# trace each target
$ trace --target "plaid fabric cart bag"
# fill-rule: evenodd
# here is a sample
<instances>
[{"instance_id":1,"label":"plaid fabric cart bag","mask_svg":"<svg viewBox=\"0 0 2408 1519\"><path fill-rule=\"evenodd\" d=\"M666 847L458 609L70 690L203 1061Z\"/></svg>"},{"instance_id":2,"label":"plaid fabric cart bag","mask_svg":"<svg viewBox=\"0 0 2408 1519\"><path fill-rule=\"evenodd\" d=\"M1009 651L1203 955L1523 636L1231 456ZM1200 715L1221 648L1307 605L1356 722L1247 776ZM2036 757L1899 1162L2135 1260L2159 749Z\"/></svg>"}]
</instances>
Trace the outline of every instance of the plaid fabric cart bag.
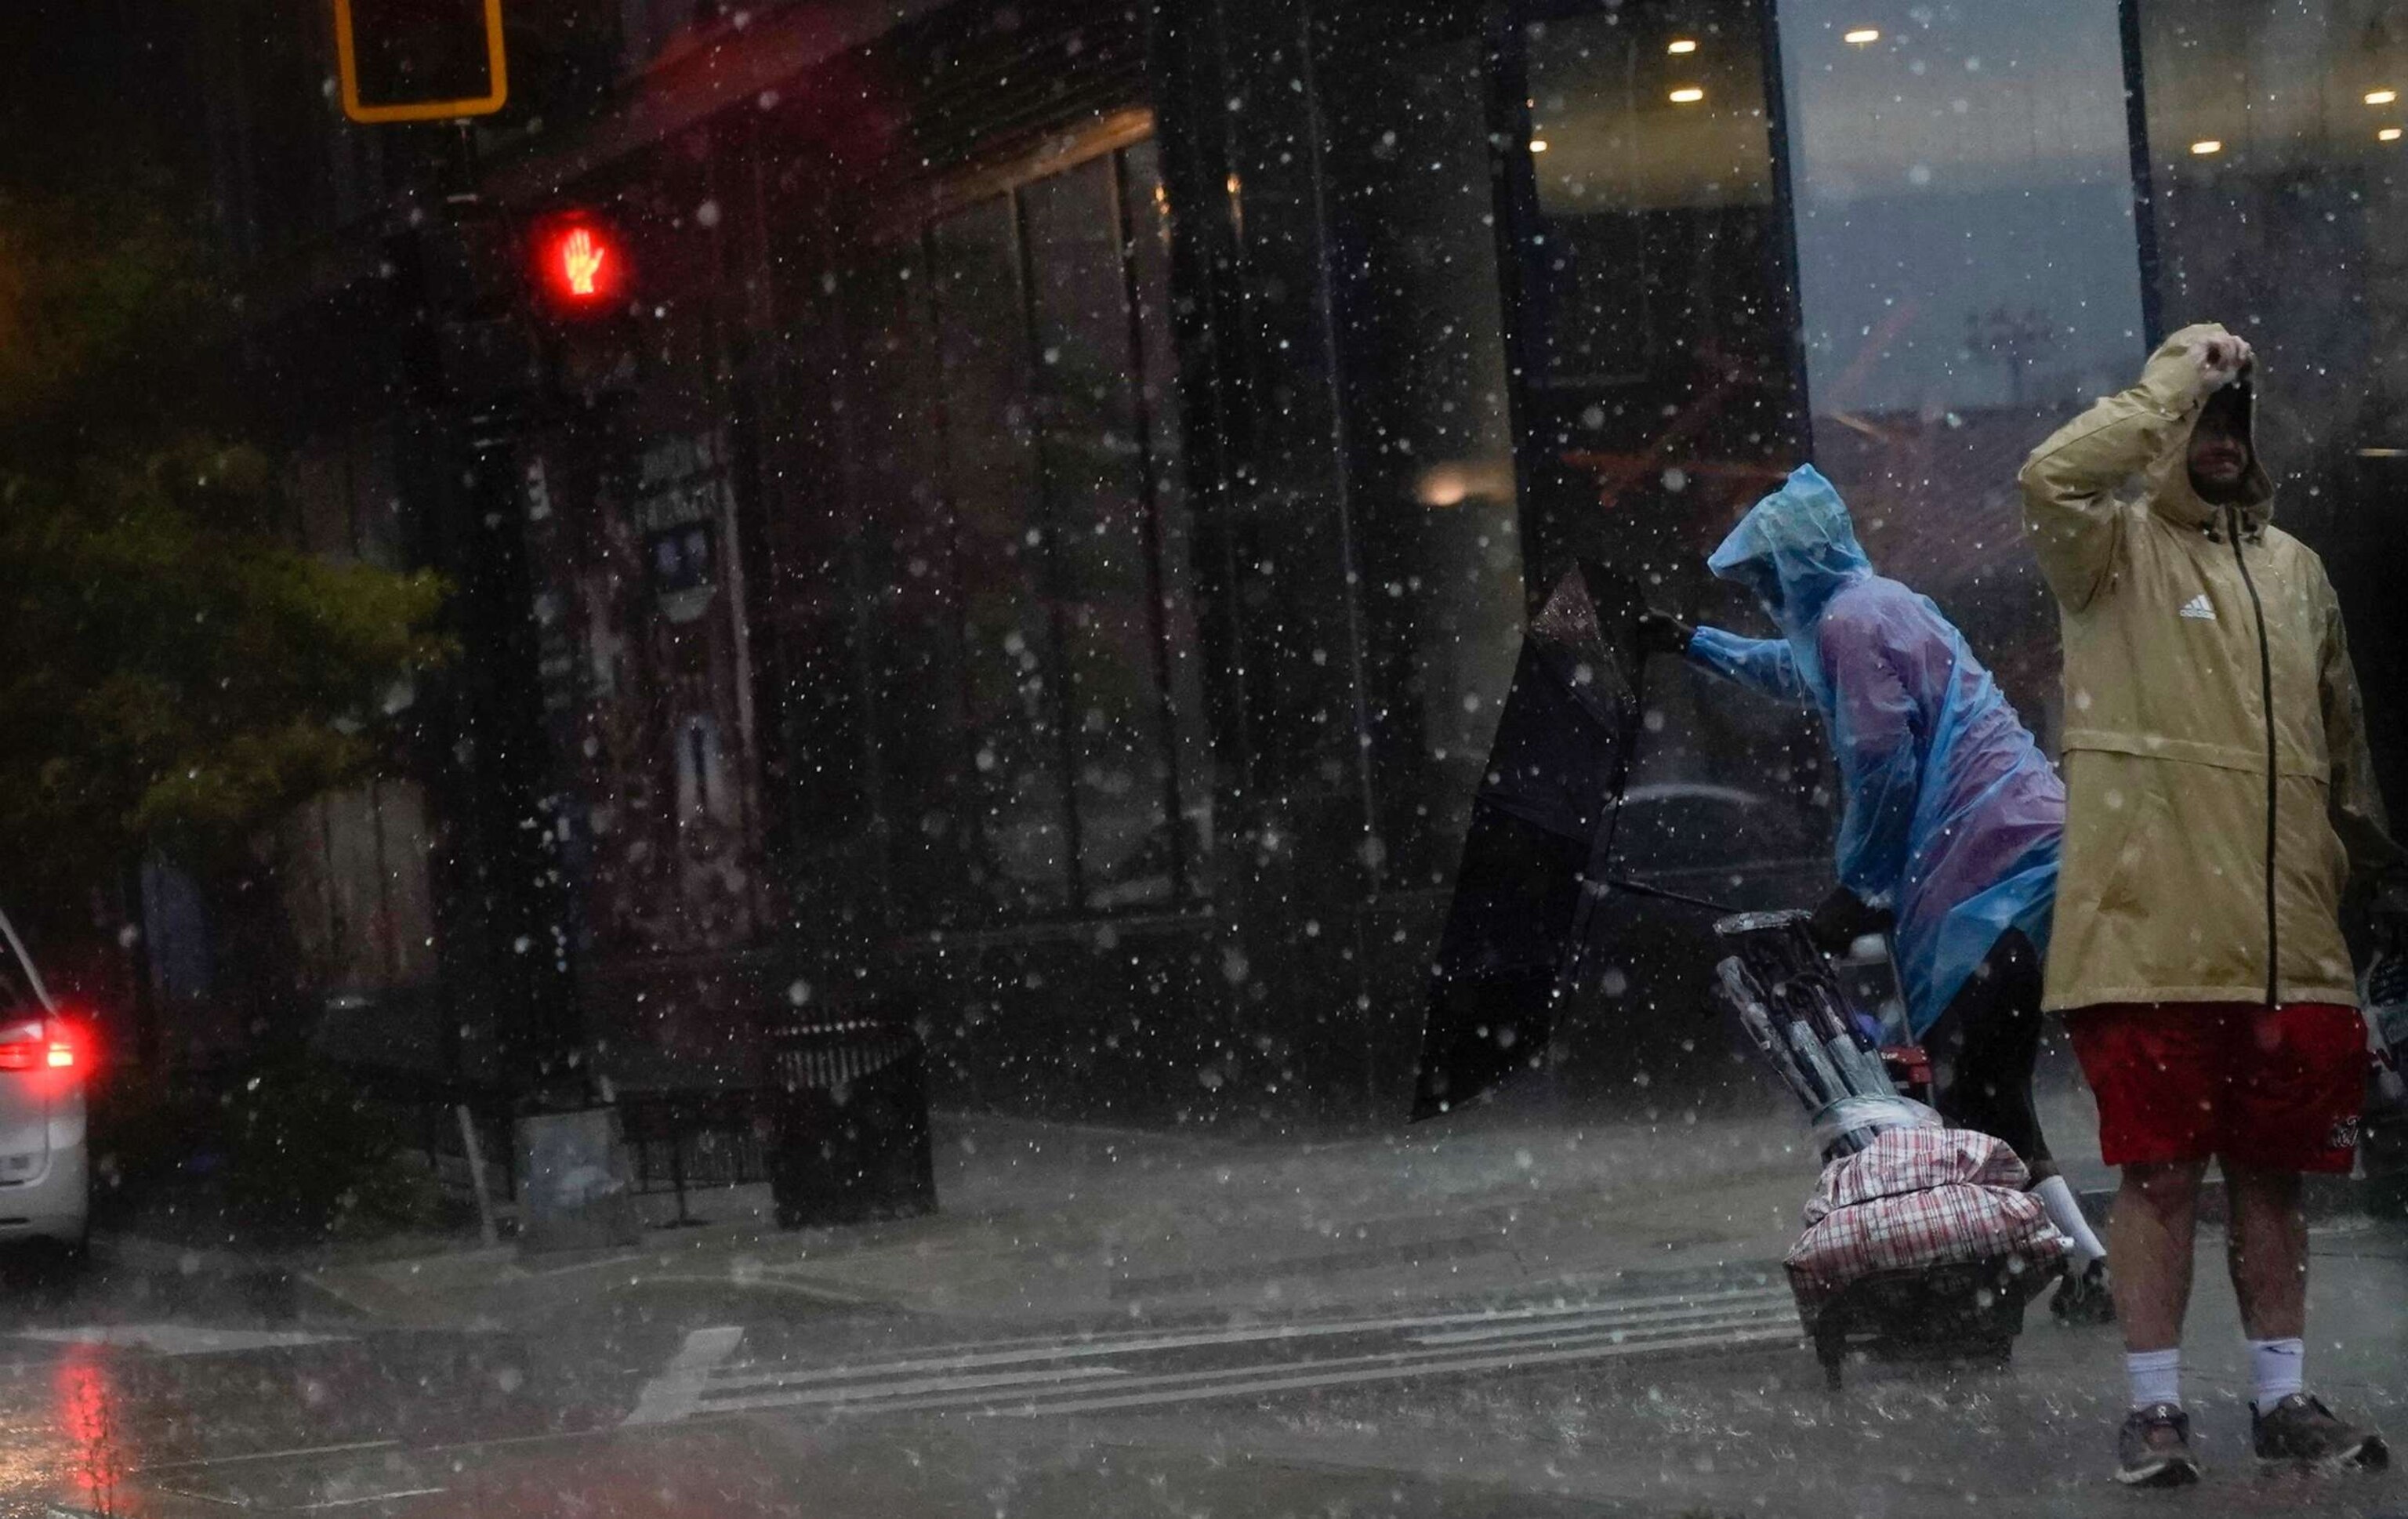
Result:
<instances>
[{"instance_id":1,"label":"plaid fabric cart bag","mask_svg":"<svg viewBox=\"0 0 2408 1519\"><path fill-rule=\"evenodd\" d=\"M2029 1178L2022 1163L2002 1141L1971 1131L1913 1126L1882 1132L1864 1150L1828 1165L1805 1211L1806 1231L1784 1262L1802 1320L1831 1385L1840 1385L1842 1365L1852 1348L1889 1356L1956 1356L2006 1361L2021 1327L2024 1306L2064 1268L2064 1244L2038 1197L2024 1190Z\"/></svg>"}]
</instances>

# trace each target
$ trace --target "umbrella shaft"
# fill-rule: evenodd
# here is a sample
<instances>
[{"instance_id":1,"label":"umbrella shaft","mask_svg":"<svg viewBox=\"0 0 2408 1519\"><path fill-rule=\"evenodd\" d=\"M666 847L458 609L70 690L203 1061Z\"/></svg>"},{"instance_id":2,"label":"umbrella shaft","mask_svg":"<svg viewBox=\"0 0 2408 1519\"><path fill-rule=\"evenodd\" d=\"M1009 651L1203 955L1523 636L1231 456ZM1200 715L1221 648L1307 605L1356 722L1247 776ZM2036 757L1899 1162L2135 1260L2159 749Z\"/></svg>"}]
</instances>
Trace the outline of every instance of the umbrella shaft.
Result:
<instances>
[{"instance_id":1,"label":"umbrella shaft","mask_svg":"<svg viewBox=\"0 0 2408 1519\"><path fill-rule=\"evenodd\" d=\"M1727 915L1736 910L1724 904L1645 882L1625 876L1614 875L1603 878L1602 885L1608 889L1619 889L1638 895L1677 902Z\"/></svg>"}]
</instances>

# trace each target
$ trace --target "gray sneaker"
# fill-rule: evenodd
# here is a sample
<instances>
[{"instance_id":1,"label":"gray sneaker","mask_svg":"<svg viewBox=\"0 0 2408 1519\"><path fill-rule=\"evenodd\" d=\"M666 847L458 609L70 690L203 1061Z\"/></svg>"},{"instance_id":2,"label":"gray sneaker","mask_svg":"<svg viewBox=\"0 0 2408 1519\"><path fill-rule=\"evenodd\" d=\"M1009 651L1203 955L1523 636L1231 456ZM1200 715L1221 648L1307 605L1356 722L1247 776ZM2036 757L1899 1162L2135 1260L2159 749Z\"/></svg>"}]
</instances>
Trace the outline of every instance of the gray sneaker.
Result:
<instances>
[{"instance_id":1,"label":"gray sneaker","mask_svg":"<svg viewBox=\"0 0 2408 1519\"><path fill-rule=\"evenodd\" d=\"M2201 1469L2189 1445L2189 1418L2178 1405L2159 1403L2132 1411L2121 1427L2118 1439L2119 1468L2114 1476L2116 1483L2134 1487L2176 1487L2198 1482Z\"/></svg>"},{"instance_id":2,"label":"gray sneaker","mask_svg":"<svg viewBox=\"0 0 2408 1519\"><path fill-rule=\"evenodd\" d=\"M2261 1461L2287 1463L2330 1470L2357 1469L2378 1470L2387 1466L2387 1446L2380 1433L2355 1428L2338 1418L2318 1399L2303 1393L2287 1396L2262 1415L2252 1406L2252 1424L2254 1450Z\"/></svg>"}]
</instances>

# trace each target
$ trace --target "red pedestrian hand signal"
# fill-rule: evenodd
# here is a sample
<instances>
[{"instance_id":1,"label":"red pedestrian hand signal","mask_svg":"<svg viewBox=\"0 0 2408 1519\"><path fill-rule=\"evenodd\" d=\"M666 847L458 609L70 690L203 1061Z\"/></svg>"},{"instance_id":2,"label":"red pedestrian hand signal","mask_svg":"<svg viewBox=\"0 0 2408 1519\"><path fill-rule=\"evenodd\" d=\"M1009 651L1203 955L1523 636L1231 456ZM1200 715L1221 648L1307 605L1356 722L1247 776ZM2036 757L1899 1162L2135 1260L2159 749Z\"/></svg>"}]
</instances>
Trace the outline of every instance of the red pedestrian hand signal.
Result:
<instances>
[{"instance_id":1,"label":"red pedestrian hand signal","mask_svg":"<svg viewBox=\"0 0 2408 1519\"><path fill-rule=\"evenodd\" d=\"M528 248L538 295L555 316L569 319L590 318L624 308L630 293L630 260L617 227L581 208L539 219L532 229Z\"/></svg>"},{"instance_id":2,"label":"red pedestrian hand signal","mask_svg":"<svg viewBox=\"0 0 2408 1519\"><path fill-rule=\"evenodd\" d=\"M576 228L562 243L561 259L562 272L570 294L589 298L598 294L597 279L609 250L596 242L587 229Z\"/></svg>"}]
</instances>

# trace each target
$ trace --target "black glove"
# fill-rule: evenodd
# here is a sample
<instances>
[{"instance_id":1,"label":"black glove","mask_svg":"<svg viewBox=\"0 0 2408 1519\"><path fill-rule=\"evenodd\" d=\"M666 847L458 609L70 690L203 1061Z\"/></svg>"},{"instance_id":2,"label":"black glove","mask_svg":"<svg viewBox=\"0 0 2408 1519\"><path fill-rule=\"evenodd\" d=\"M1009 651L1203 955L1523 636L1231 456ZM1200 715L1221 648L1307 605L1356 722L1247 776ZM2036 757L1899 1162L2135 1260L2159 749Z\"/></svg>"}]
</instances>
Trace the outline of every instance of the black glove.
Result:
<instances>
[{"instance_id":1,"label":"black glove","mask_svg":"<svg viewBox=\"0 0 2408 1519\"><path fill-rule=\"evenodd\" d=\"M1693 627L1673 615L1650 609L1642 611L1639 618L1637 643L1642 656L1653 654L1681 655L1685 653L1695 631Z\"/></svg>"},{"instance_id":2,"label":"black glove","mask_svg":"<svg viewBox=\"0 0 2408 1519\"><path fill-rule=\"evenodd\" d=\"M1894 924L1894 915L1885 909L1871 909L1844 885L1835 888L1813 911L1807 926L1809 936L1822 952L1832 956L1845 955L1861 936L1886 931Z\"/></svg>"}]
</instances>

